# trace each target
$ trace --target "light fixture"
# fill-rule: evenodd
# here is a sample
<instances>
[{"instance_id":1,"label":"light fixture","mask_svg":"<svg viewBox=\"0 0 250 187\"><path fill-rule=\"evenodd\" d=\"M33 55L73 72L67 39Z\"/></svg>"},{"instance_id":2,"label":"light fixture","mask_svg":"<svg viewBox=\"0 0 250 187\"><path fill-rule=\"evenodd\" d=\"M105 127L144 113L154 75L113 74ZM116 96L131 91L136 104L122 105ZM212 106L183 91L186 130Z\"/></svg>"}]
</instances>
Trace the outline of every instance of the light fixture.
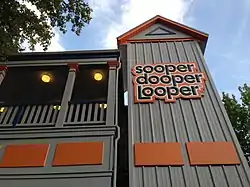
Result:
<instances>
[{"instance_id":1,"label":"light fixture","mask_svg":"<svg viewBox=\"0 0 250 187\"><path fill-rule=\"evenodd\" d=\"M6 108L2 107L0 109L0 113L3 113L5 109Z\"/></svg>"},{"instance_id":2,"label":"light fixture","mask_svg":"<svg viewBox=\"0 0 250 187\"><path fill-rule=\"evenodd\" d=\"M60 110L61 108L60 104L58 107L58 105L54 105L53 108L55 110Z\"/></svg>"},{"instance_id":3,"label":"light fixture","mask_svg":"<svg viewBox=\"0 0 250 187\"><path fill-rule=\"evenodd\" d=\"M97 81L101 81L103 79L103 75L101 73L97 72L94 74L94 79Z\"/></svg>"},{"instance_id":4,"label":"light fixture","mask_svg":"<svg viewBox=\"0 0 250 187\"><path fill-rule=\"evenodd\" d=\"M44 74L41 76L41 80L46 83L48 83L52 80L51 79L50 75L46 74Z\"/></svg>"},{"instance_id":5,"label":"light fixture","mask_svg":"<svg viewBox=\"0 0 250 187\"><path fill-rule=\"evenodd\" d=\"M99 107L102 108L106 109L107 108L107 104L100 104Z\"/></svg>"}]
</instances>

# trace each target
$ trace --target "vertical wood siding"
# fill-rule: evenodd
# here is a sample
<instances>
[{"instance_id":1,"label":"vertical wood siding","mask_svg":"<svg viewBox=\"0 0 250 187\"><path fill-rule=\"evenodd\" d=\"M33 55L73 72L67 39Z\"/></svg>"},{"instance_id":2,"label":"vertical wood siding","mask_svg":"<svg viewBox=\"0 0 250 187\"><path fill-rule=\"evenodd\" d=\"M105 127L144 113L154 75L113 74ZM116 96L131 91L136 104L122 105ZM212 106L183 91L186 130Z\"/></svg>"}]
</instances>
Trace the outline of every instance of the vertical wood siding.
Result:
<instances>
[{"instance_id":1,"label":"vertical wood siding","mask_svg":"<svg viewBox=\"0 0 250 187\"><path fill-rule=\"evenodd\" d=\"M127 51L127 63L128 68L127 72L128 80L129 104L129 111L128 123L129 147L130 187L164 187L168 186L177 187L203 187L207 186L226 187L250 186L249 178L250 178L248 165L241 151L239 151L240 156L243 160L243 164L234 166L190 166L187 153L185 146L185 142L196 141L234 141L236 137L233 133L233 130L223 107L216 89L197 43L193 41L188 42L178 42L142 43L128 44ZM162 63L174 62L196 62L200 70L207 74L209 80L206 81L206 88L204 97L201 99L179 99L174 103L165 103L159 100L151 104L134 104L133 87L131 69L135 64L145 64ZM184 155L185 165L181 167L134 167L134 161L133 144L139 142L178 142L182 143L182 151ZM238 141L235 145L239 148Z\"/></svg>"}]
</instances>

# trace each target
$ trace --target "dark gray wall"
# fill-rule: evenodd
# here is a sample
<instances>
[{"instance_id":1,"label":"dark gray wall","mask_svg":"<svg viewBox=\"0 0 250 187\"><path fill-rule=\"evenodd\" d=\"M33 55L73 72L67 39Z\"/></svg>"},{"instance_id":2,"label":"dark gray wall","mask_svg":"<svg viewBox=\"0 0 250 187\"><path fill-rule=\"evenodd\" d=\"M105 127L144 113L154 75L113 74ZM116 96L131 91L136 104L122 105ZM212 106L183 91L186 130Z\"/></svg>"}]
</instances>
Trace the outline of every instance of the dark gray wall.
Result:
<instances>
[{"instance_id":1,"label":"dark gray wall","mask_svg":"<svg viewBox=\"0 0 250 187\"><path fill-rule=\"evenodd\" d=\"M116 127L106 126L99 127L63 128L23 130L11 130L7 132L0 132L0 140L2 148L0 150L0 159L4 152L6 145L13 144L44 144L42 143L50 144L50 148L45 167L9 168L0 168L0 181L1 187L15 187L20 186L25 187L42 186L46 185L51 186L56 185L66 187L70 186L74 187L89 186L91 187L100 186L110 187L112 183L114 163L114 144L116 131ZM52 167L52 163L55 151L56 145L61 142L96 142L94 141L104 142L104 146L103 165L92 165L72 166L64 167L66 166Z\"/></svg>"},{"instance_id":2,"label":"dark gray wall","mask_svg":"<svg viewBox=\"0 0 250 187\"><path fill-rule=\"evenodd\" d=\"M203 186L229 187L250 186L250 177L249 168L241 150L229 120L206 64L202 53L196 40L187 42L138 43L127 45L127 69L129 101L128 112L129 157L129 167L130 187L164 187L168 186L179 187L205 187ZM174 103L165 103L159 100L151 104L134 104L134 99L131 69L137 64L150 64L163 62L164 63L175 62L195 62L198 64L200 71L204 71L207 75L205 95L202 99L178 100ZM240 156L242 164L230 166L190 166L189 163L185 143L191 141L233 141ZM182 145L182 151L184 155L185 165L181 167L134 167L134 143L141 142L180 142Z\"/></svg>"},{"instance_id":3,"label":"dark gray wall","mask_svg":"<svg viewBox=\"0 0 250 187\"><path fill-rule=\"evenodd\" d=\"M18 180L2 180L1 182L1 186L6 187L20 187L20 186L24 187L28 186L33 187L46 187L44 186L52 187L50 186L59 187L84 187L82 186L90 187L107 186L111 186L111 182L110 177L105 176L103 177L95 177L89 178L82 176L76 176L78 177L72 176L72 178L67 178L69 177L62 178L58 177L46 179L38 179Z\"/></svg>"}]
</instances>

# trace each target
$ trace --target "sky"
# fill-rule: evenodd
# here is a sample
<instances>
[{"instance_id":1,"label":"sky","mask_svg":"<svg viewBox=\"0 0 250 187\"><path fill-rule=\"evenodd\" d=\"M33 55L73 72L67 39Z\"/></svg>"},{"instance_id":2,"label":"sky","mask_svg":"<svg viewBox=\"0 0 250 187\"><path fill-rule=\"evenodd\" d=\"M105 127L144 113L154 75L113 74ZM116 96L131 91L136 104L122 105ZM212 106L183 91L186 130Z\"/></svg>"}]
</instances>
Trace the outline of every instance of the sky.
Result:
<instances>
[{"instance_id":1,"label":"sky","mask_svg":"<svg viewBox=\"0 0 250 187\"><path fill-rule=\"evenodd\" d=\"M92 21L84 29L80 36L77 36L73 33L69 32L63 36L55 30L56 34L48 51L76 50L95 49L110 49L117 48L116 41L116 37L156 15L160 15L167 18L184 24L209 34L208 42L205 54L205 58L219 93L223 91L235 95L239 98L238 87L246 83L250 84L250 0L188 0L155 0L151 1L141 0L86 0L93 9ZM37 52L42 49L37 45Z\"/></svg>"}]
</instances>

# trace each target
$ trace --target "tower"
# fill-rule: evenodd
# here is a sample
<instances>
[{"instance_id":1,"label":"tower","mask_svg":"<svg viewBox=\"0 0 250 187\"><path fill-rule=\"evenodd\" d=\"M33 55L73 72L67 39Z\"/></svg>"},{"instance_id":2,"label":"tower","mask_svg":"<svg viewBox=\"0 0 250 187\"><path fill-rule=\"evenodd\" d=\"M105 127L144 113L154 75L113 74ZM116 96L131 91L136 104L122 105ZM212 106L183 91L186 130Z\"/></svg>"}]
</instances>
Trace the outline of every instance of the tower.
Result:
<instances>
[{"instance_id":1,"label":"tower","mask_svg":"<svg viewBox=\"0 0 250 187\"><path fill-rule=\"evenodd\" d=\"M215 186L250 186L250 171L227 115L204 58L204 53L208 36L207 34L159 16L158 15L117 38L119 48L121 52L121 58L125 80L124 88L128 93L128 138L129 160L129 187L155 187L172 186L176 187Z\"/></svg>"}]
</instances>

